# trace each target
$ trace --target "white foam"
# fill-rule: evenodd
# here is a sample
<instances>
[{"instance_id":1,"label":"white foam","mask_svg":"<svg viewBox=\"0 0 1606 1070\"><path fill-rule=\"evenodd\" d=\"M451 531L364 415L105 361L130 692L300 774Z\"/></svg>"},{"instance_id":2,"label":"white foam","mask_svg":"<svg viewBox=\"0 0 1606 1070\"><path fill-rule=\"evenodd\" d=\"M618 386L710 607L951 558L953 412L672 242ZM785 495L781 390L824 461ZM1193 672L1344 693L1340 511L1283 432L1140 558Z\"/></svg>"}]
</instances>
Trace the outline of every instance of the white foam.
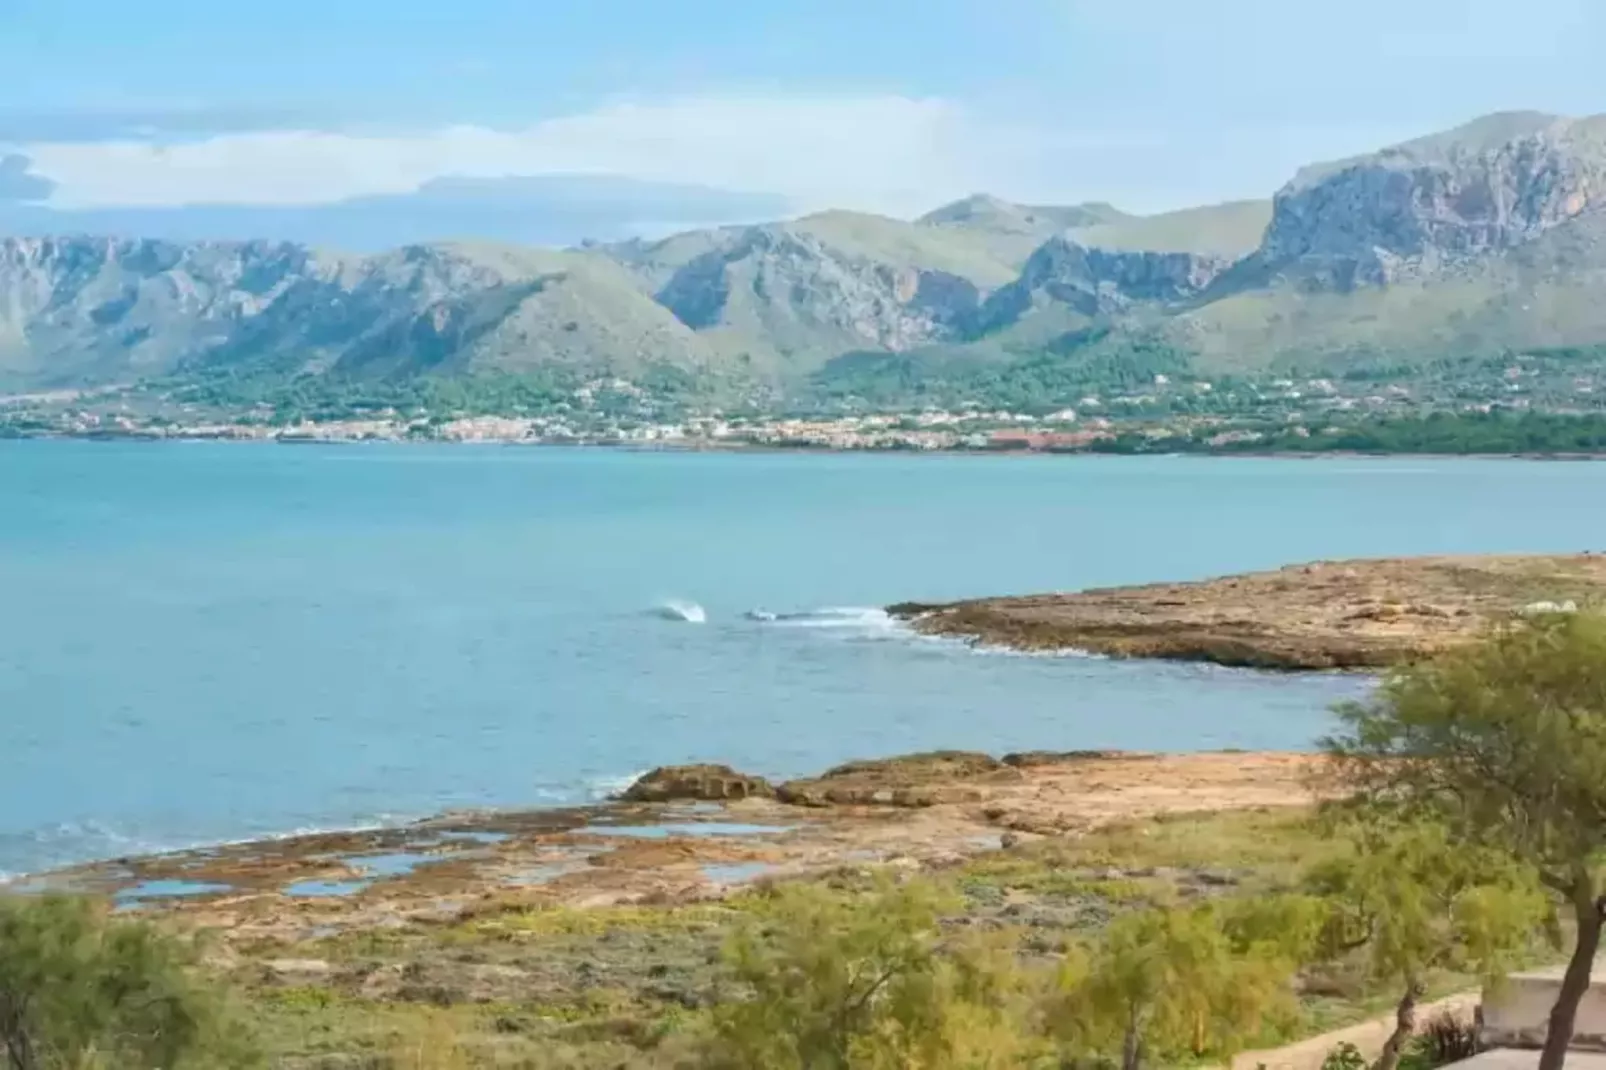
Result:
<instances>
[{"instance_id":1,"label":"white foam","mask_svg":"<svg viewBox=\"0 0 1606 1070\"><path fill-rule=\"evenodd\" d=\"M749 618L772 626L814 628L849 628L881 630L888 630L900 627L900 623L880 608L868 607L824 607L813 610L795 613L772 613L764 611L753 611L748 614Z\"/></svg>"},{"instance_id":2,"label":"white foam","mask_svg":"<svg viewBox=\"0 0 1606 1070\"><path fill-rule=\"evenodd\" d=\"M659 604L653 611L662 619L698 624L706 623L706 613L702 606L694 602L672 599Z\"/></svg>"},{"instance_id":3,"label":"white foam","mask_svg":"<svg viewBox=\"0 0 1606 1070\"><path fill-rule=\"evenodd\" d=\"M585 801L599 802L608 800L622 793L650 770L644 769L621 776L605 776L589 778L583 782L583 797Z\"/></svg>"}]
</instances>

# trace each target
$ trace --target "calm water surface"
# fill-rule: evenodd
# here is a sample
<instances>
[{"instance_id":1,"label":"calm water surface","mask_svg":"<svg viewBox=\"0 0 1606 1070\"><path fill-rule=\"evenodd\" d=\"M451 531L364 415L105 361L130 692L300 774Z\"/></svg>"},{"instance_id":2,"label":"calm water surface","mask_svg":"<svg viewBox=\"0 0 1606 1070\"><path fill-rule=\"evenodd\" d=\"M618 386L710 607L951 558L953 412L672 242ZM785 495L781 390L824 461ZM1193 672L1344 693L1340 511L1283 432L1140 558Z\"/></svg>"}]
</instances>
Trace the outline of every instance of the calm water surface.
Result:
<instances>
[{"instance_id":1,"label":"calm water surface","mask_svg":"<svg viewBox=\"0 0 1606 1070\"><path fill-rule=\"evenodd\" d=\"M1110 459L798 455L687 455L474 447L308 447L0 442L0 871L21 872L83 858L304 829L403 820L452 807L544 804L592 798L654 763L714 759L775 776L811 771L839 759L918 749L1300 747L1324 728L1327 705L1364 685L1337 677L1284 678L1198 667L988 654L909 636L866 608L893 602L1203 576L1321 557L1454 551L1578 551L1606 542L1606 465L1515 461ZM703 623L681 620L664 606L701 606ZM752 610L815 615L767 622L745 618Z\"/></svg>"}]
</instances>

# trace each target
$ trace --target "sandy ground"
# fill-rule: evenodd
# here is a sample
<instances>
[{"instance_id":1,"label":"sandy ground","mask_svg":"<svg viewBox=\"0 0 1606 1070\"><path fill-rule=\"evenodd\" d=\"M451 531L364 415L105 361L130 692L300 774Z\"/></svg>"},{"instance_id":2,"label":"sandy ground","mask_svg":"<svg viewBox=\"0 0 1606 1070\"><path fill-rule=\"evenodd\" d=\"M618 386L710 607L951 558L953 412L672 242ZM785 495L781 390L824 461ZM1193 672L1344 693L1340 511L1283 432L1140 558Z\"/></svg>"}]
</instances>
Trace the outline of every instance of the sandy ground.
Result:
<instances>
[{"instance_id":1,"label":"sandy ground","mask_svg":"<svg viewBox=\"0 0 1606 1070\"><path fill-rule=\"evenodd\" d=\"M1232 1070L1253 1070L1262 1065L1268 1070L1319 1070L1327 1054L1343 1043L1353 1044L1369 1061L1376 1058L1395 1026L1394 1015L1390 1013L1367 1022L1326 1033L1280 1048L1242 1053L1232 1061ZM1418 1022L1426 1023L1446 1014L1468 1021L1472 1019L1481 997L1475 992L1467 992L1421 1005L1418 1010Z\"/></svg>"}]
</instances>

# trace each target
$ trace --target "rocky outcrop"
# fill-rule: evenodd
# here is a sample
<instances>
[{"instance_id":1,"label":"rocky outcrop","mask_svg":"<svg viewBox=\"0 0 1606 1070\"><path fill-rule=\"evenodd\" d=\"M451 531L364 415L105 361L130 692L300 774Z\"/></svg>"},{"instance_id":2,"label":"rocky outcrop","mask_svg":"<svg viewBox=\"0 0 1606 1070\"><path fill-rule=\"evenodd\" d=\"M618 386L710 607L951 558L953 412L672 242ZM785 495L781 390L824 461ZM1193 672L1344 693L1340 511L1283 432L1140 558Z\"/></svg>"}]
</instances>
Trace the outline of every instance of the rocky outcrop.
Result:
<instances>
[{"instance_id":1,"label":"rocky outcrop","mask_svg":"<svg viewBox=\"0 0 1606 1070\"><path fill-rule=\"evenodd\" d=\"M0 238L0 373L33 374L45 382L70 384L120 375L160 373L184 358L226 343L239 329L278 301L299 280L329 281L336 266L302 247L280 243L178 243L152 240L80 238Z\"/></svg>"},{"instance_id":2,"label":"rocky outcrop","mask_svg":"<svg viewBox=\"0 0 1606 1070\"><path fill-rule=\"evenodd\" d=\"M1034 751L1006 753L1000 760L1005 765L1025 769L1080 763L1137 759L1145 756L1129 752L1109 750Z\"/></svg>"},{"instance_id":3,"label":"rocky outcrop","mask_svg":"<svg viewBox=\"0 0 1606 1070\"><path fill-rule=\"evenodd\" d=\"M1316 563L1204 581L970 601L944 606L905 604L888 610L923 632L1026 650L1079 650L1113 657L1182 660L1272 670L1379 669L1427 656L1482 636L1492 624L1527 615L1539 604L1584 606L1606 604L1606 555L1585 555L1404 558Z\"/></svg>"},{"instance_id":4,"label":"rocky outcrop","mask_svg":"<svg viewBox=\"0 0 1606 1070\"><path fill-rule=\"evenodd\" d=\"M679 268L655 298L692 329L732 328L773 346L788 356L824 346L828 356L858 347L900 351L954 336L979 305L981 293L974 281L943 271L845 255L809 234L782 227L749 228L735 243L703 253Z\"/></svg>"},{"instance_id":5,"label":"rocky outcrop","mask_svg":"<svg viewBox=\"0 0 1606 1070\"><path fill-rule=\"evenodd\" d=\"M618 797L624 802L665 802L686 800L705 801L726 801L753 798L769 798L775 796L775 789L764 778L740 773L725 764L694 764L659 767L640 777Z\"/></svg>"},{"instance_id":6,"label":"rocky outcrop","mask_svg":"<svg viewBox=\"0 0 1606 1070\"><path fill-rule=\"evenodd\" d=\"M601 256L488 246L412 246L369 257L329 256L292 243L147 241L82 238L0 239L0 385L81 385L161 375L182 367L224 365L239 373L293 374L330 370L358 376L402 376L441 371L517 370L535 365L563 364L624 374L654 362L701 367L709 352L696 335L636 288L619 267Z\"/></svg>"},{"instance_id":7,"label":"rocky outcrop","mask_svg":"<svg viewBox=\"0 0 1606 1070\"><path fill-rule=\"evenodd\" d=\"M1384 285L1409 275L1431 274L1457 262L1514 248L1580 216L1606 207L1606 119L1569 120L1537 115L1494 116L1456 131L1401 145L1363 158L1307 170L1276 195L1272 220L1256 259L1268 270L1297 276L1308 285L1342 290L1365 284Z\"/></svg>"},{"instance_id":8,"label":"rocky outcrop","mask_svg":"<svg viewBox=\"0 0 1606 1070\"><path fill-rule=\"evenodd\" d=\"M1019 279L992 294L980 314L981 331L999 330L1023 318L1028 312L1044 304L1058 304L1088 319L1119 316L1139 304L1171 304L1197 297L1233 263L1228 258L1186 252L1112 251L1084 245L1064 234L1045 242L1028 260Z\"/></svg>"},{"instance_id":9,"label":"rocky outcrop","mask_svg":"<svg viewBox=\"0 0 1606 1070\"><path fill-rule=\"evenodd\" d=\"M983 752L939 751L884 759L850 762L831 769L817 777L789 781L777 787L777 797L784 802L801 806L820 807L837 805L921 807L950 803L979 801L986 797L986 786L1021 780L1020 771Z\"/></svg>"}]
</instances>

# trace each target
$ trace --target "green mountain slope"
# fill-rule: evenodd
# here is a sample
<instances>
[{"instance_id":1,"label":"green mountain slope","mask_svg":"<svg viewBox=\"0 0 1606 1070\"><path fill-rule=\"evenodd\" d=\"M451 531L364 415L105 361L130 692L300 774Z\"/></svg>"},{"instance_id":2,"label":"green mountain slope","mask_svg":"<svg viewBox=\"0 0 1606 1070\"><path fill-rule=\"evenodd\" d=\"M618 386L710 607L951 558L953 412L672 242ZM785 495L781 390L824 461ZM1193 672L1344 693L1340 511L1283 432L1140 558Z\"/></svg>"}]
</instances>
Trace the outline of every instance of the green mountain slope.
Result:
<instances>
[{"instance_id":1,"label":"green mountain slope","mask_svg":"<svg viewBox=\"0 0 1606 1070\"><path fill-rule=\"evenodd\" d=\"M1456 356L1471 357L1515 349L1594 344L1606 339L1606 318L1599 310L1606 254L1606 118L1570 120L1526 112L1494 116L1366 156L1302 169L1268 206L1256 202L1078 230L1044 244L1015 283L990 299L983 340L1019 353L1064 346L1066 334L1095 328L1134 338L1157 337L1190 356L1199 374L1297 368L1325 374L1359 365L1399 367ZM1203 235L1243 238L1258 224L1264 235L1246 255ZM1213 244L1230 256L1208 255Z\"/></svg>"},{"instance_id":2,"label":"green mountain slope","mask_svg":"<svg viewBox=\"0 0 1606 1070\"><path fill-rule=\"evenodd\" d=\"M1139 217L1130 216L1107 204L1098 203L1068 206L1031 206L1012 203L984 194L977 194L927 213L915 222L920 227L964 236L995 259L1019 269L1033 251L1045 241L1068 230L1115 226L1138 221Z\"/></svg>"},{"instance_id":3,"label":"green mountain slope","mask_svg":"<svg viewBox=\"0 0 1606 1070\"><path fill-rule=\"evenodd\" d=\"M634 274L643 290L723 352L739 354L756 373L784 381L803 374L841 352L866 348L900 351L958 336L987 293L1013 280L1018 267L998 258L989 237L972 229L925 226L868 214L832 211L788 222L684 234L656 243L632 243L603 250Z\"/></svg>"},{"instance_id":4,"label":"green mountain slope","mask_svg":"<svg viewBox=\"0 0 1606 1070\"><path fill-rule=\"evenodd\" d=\"M1258 247L1272 216L1272 202L1268 200L1250 200L1192 208L1145 217L1133 217L1074 228L1070 235L1085 246L1115 251L1182 252L1235 259L1251 253Z\"/></svg>"},{"instance_id":5,"label":"green mountain slope","mask_svg":"<svg viewBox=\"0 0 1606 1070\"><path fill-rule=\"evenodd\" d=\"M644 294L617 264L594 254L492 246L414 246L367 258L327 255L287 244L123 242L88 239L0 240L0 381L23 386L66 386L163 375L182 369L230 368L241 375L314 373L376 378L572 366L596 373L634 374L647 366L669 365L695 372L710 369L715 351L705 340Z\"/></svg>"},{"instance_id":6,"label":"green mountain slope","mask_svg":"<svg viewBox=\"0 0 1606 1070\"><path fill-rule=\"evenodd\" d=\"M1606 121L1506 112L1371 154L1302 168L1270 201L1241 201L1139 218L1105 205L1025 206L978 194L909 221L845 211L564 251L492 245L419 245L356 258L289 243L0 238L0 391L202 375L254 379L321 377L359 382L533 374L648 379L671 371L683 381L743 386L750 396L851 397L858 387L884 401L930 395L930 384L1004 394L1148 375L1411 369L1535 348L1602 346L1606 330Z\"/></svg>"}]
</instances>

